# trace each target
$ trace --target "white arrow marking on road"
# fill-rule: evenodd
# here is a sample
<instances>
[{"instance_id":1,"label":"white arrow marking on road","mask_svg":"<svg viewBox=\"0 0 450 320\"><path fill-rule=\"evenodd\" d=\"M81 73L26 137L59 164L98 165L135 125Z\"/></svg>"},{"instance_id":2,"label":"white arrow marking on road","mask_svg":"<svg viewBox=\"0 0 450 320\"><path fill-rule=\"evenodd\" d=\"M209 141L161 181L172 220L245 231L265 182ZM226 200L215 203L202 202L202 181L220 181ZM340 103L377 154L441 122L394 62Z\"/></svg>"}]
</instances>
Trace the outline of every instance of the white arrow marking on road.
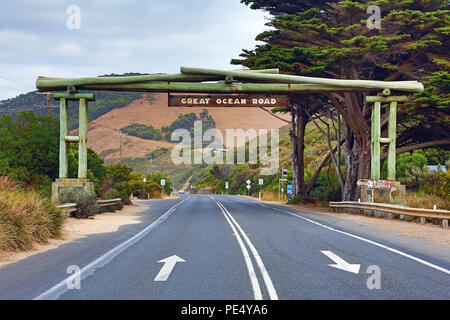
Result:
<instances>
[{"instance_id":1,"label":"white arrow marking on road","mask_svg":"<svg viewBox=\"0 0 450 320\"><path fill-rule=\"evenodd\" d=\"M167 281L173 269L178 262L186 262L183 259L175 255L172 256L158 261L158 263L164 263L164 264L157 276L155 277L154 281Z\"/></svg>"},{"instance_id":2,"label":"white arrow marking on road","mask_svg":"<svg viewBox=\"0 0 450 320\"><path fill-rule=\"evenodd\" d=\"M320 251L327 256L337 264L329 264L329 266L349 272L357 274L359 274L360 266L360 264L350 264L335 254L330 251Z\"/></svg>"}]
</instances>

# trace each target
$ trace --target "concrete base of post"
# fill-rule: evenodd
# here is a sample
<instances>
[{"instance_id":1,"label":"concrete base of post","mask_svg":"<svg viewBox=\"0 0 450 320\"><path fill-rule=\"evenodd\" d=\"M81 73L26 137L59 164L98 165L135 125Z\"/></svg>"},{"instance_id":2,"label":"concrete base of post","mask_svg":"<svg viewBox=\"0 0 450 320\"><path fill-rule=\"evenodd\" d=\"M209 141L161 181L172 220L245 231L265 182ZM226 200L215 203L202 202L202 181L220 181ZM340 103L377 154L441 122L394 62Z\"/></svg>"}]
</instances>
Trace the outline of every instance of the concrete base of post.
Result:
<instances>
[{"instance_id":1,"label":"concrete base of post","mask_svg":"<svg viewBox=\"0 0 450 320\"><path fill-rule=\"evenodd\" d=\"M82 189L90 193L95 193L94 187L94 183L91 182L87 179L57 179L56 181L52 183L52 199L56 200L57 199L60 192L65 189Z\"/></svg>"}]
</instances>

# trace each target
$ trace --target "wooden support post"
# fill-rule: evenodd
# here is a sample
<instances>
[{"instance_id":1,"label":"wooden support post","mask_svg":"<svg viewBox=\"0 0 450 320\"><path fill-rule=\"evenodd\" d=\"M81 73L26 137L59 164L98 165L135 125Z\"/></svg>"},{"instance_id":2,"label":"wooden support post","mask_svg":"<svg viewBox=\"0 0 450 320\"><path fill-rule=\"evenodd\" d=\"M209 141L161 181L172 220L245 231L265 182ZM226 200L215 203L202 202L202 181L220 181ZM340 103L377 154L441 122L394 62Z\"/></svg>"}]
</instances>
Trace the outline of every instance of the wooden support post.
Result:
<instances>
[{"instance_id":1,"label":"wooden support post","mask_svg":"<svg viewBox=\"0 0 450 320\"><path fill-rule=\"evenodd\" d=\"M68 133L68 108L66 99L62 98L60 101L60 139L59 162L59 178L68 178L68 149L66 139L65 139Z\"/></svg>"},{"instance_id":2,"label":"wooden support post","mask_svg":"<svg viewBox=\"0 0 450 320\"><path fill-rule=\"evenodd\" d=\"M78 179L87 179L87 146L88 124L88 115L87 102L85 98L81 98L79 101L79 150L78 173Z\"/></svg>"},{"instance_id":3,"label":"wooden support post","mask_svg":"<svg viewBox=\"0 0 450 320\"><path fill-rule=\"evenodd\" d=\"M391 102L390 106L389 115L388 133L389 135L388 160L387 165L387 176L388 180L396 180L396 126L397 102Z\"/></svg>"},{"instance_id":4,"label":"wooden support post","mask_svg":"<svg viewBox=\"0 0 450 320\"><path fill-rule=\"evenodd\" d=\"M372 148L371 171L371 178L376 180L380 179L380 142L381 130L380 126L381 112L381 102L375 102L373 110L372 119Z\"/></svg>"}]
</instances>

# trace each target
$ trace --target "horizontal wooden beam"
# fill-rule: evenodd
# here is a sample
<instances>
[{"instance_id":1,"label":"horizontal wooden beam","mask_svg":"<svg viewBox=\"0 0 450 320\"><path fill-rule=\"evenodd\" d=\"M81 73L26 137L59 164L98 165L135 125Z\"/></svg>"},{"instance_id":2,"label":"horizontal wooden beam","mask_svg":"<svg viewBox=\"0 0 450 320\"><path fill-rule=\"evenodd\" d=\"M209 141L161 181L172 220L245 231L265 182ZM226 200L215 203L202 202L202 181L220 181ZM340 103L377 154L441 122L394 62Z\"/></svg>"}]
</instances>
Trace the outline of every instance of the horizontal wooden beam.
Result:
<instances>
[{"instance_id":1,"label":"horizontal wooden beam","mask_svg":"<svg viewBox=\"0 0 450 320\"><path fill-rule=\"evenodd\" d=\"M56 100L64 99L69 100L76 100L85 99L88 101L95 101L95 97L94 94L90 93L62 93L56 92L58 93L53 93L53 98Z\"/></svg>"},{"instance_id":2,"label":"horizontal wooden beam","mask_svg":"<svg viewBox=\"0 0 450 320\"><path fill-rule=\"evenodd\" d=\"M66 136L65 139L66 142L75 143L79 142L80 141L80 137L78 136Z\"/></svg>"},{"instance_id":3,"label":"horizontal wooden beam","mask_svg":"<svg viewBox=\"0 0 450 320\"><path fill-rule=\"evenodd\" d=\"M409 100L408 96L392 96L388 97L376 96L366 96L365 101L368 103L381 102L381 103L400 102L406 102Z\"/></svg>"},{"instance_id":4,"label":"horizontal wooden beam","mask_svg":"<svg viewBox=\"0 0 450 320\"><path fill-rule=\"evenodd\" d=\"M277 83L304 84L313 84L325 86L352 88L362 88L383 90L387 88L393 90L397 90L411 92L423 92L424 88L423 84L417 81L390 81L356 80L349 80L325 78L309 77L293 75L279 74L267 74L247 73L240 71L228 71L208 69L197 68L181 67L181 72L185 74L213 76L229 76L249 80L262 80L271 81Z\"/></svg>"},{"instance_id":5,"label":"horizontal wooden beam","mask_svg":"<svg viewBox=\"0 0 450 320\"><path fill-rule=\"evenodd\" d=\"M49 91L64 90L69 86L73 86L77 87L86 85L127 84L147 82L151 81L162 82L187 82L218 81L225 80L224 76L187 75L187 74L155 74L151 75L128 76L112 77L96 77L74 78L59 78L37 77L36 86L41 92ZM245 73L256 73L279 74L279 69L265 69L263 70L250 70L242 71Z\"/></svg>"},{"instance_id":6,"label":"horizontal wooden beam","mask_svg":"<svg viewBox=\"0 0 450 320\"><path fill-rule=\"evenodd\" d=\"M293 93L350 92L363 92L380 91L380 89L373 88L343 87L334 87L325 85L305 84L264 83L235 83L231 84L219 83L176 82L146 82L142 83L124 84L81 85L76 88L82 90L113 91L146 92L169 92L192 93L246 93L265 94L272 93L276 94Z\"/></svg>"}]
</instances>

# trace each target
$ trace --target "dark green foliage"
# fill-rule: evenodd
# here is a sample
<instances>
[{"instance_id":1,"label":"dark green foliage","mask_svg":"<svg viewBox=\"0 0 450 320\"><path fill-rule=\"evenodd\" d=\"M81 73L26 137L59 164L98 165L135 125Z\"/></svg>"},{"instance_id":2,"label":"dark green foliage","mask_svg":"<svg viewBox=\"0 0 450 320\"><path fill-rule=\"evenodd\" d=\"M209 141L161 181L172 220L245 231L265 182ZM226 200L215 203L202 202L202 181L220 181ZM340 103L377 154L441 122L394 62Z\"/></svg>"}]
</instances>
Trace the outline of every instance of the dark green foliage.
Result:
<instances>
[{"instance_id":1,"label":"dark green foliage","mask_svg":"<svg viewBox=\"0 0 450 320\"><path fill-rule=\"evenodd\" d=\"M420 150L415 150L414 152L399 154L396 158L396 178L401 180L407 178L407 169L411 171L411 166L415 168L422 169L427 163L427 159L424 154L424 151ZM387 176L387 161L385 161L382 168L381 173L381 177L386 180Z\"/></svg>"},{"instance_id":2,"label":"dark green foliage","mask_svg":"<svg viewBox=\"0 0 450 320\"><path fill-rule=\"evenodd\" d=\"M94 183L95 191L98 196L100 195L100 182L106 175L106 170L103 159L99 157L95 151L88 147L88 154L87 158L88 166L88 179ZM78 144L69 144L68 161L68 174L69 178L77 178L78 174Z\"/></svg>"},{"instance_id":3,"label":"dark green foliage","mask_svg":"<svg viewBox=\"0 0 450 320\"><path fill-rule=\"evenodd\" d=\"M448 92L449 88L448 31L448 0L371 1L367 0L339 1L305 1L241 0L253 9L259 9L270 12L274 17L266 24L273 28L258 35L256 39L264 43L251 50L242 50L241 59L232 60L233 64L242 65L251 69L279 68L283 73L331 78L353 79L400 80L424 80L427 87L424 93L416 95L415 100L398 108L398 147L409 146L419 143L450 139ZM370 155L370 112L364 103L364 94L354 93L344 95L336 93L337 99L331 101L329 96L315 95L314 99L324 104L331 102L343 117L345 124L343 138L353 142L344 146L347 171L343 190L345 200L356 200L356 181L369 176ZM369 5L379 5L382 10L381 29L370 29L365 25L369 16L367 9ZM313 104L294 98L303 109ZM301 168L302 160L297 167Z\"/></svg>"},{"instance_id":4,"label":"dark green foliage","mask_svg":"<svg viewBox=\"0 0 450 320\"><path fill-rule=\"evenodd\" d=\"M98 213L99 209L97 202L97 198L95 194L92 194L82 189L67 188L67 189L61 191L59 194L58 200L60 204L73 203L77 203L77 211L73 214L77 218L89 218L93 216Z\"/></svg>"},{"instance_id":5,"label":"dark green foliage","mask_svg":"<svg viewBox=\"0 0 450 320\"><path fill-rule=\"evenodd\" d=\"M115 199L120 198L120 194L119 193L116 189L112 188L103 193L103 200Z\"/></svg>"},{"instance_id":6,"label":"dark green foliage","mask_svg":"<svg viewBox=\"0 0 450 320\"><path fill-rule=\"evenodd\" d=\"M131 204L129 197L132 194L128 186L128 182L130 179L131 168L120 164L114 164L106 167L106 177L101 181L100 186L100 190L103 197L106 192L111 189L117 190L119 196L122 200L123 204L127 205Z\"/></svg>"},{"instance_id":7,"label":"dark green foliage","mask_svg":"<svg viewBox=\"0 0 450 320\"><path fill-rule=\"evenodd\" d=\"M289 201L288 200L288 204L305 204L306 202L302 195L298 195L294 197L294 198Z\"/></svg>"},{"instance_id":8,"label":"dark green foliage","mask_svg":"<svg viewBox=\"0 0 450 320\"><path fill-rule=\"evenodd\" d=\"M50 190L51 180L56 178L58 174L59 140L59 125L58 121L48 116L38 117L31 113L22 112L17 114L17 122L10 116L4 115L0 117L0 176L8 176L16 180L21 181L40 189L46 195L50 195Z\"/></svg>"},{"instance_id":9,"label":"dark green foliage","mask_svg":"<svg viewBox=\"0 0 450 320\"><path fill-rule=\"evenodd\" d=\"M194 136L194 125L195 121L202 121L202 133L206 132L208 129L215 128L216 124L211 115L210 116L205 108L201 113L199 118L195 113L184 114L180 114L177 119L170 125L161 129L165 134L164 139L171 142L171 136L173 132L178 129L185 129L189 131L192 137Z\"/></svg>"},{"instance_id":10,"label":"dark green foliage","mask_svg":"<svg viewBox=\"0 0 450 320\"><path fill-rule=\"evenodd\" d=\"M152 125L148 126L141 124L135 123L122 128L121 127L121 131L130 135L145 139L154 140L162 140L163 138L162 132L158 129L155 129Z\"/></svg>"}]
</instances>

